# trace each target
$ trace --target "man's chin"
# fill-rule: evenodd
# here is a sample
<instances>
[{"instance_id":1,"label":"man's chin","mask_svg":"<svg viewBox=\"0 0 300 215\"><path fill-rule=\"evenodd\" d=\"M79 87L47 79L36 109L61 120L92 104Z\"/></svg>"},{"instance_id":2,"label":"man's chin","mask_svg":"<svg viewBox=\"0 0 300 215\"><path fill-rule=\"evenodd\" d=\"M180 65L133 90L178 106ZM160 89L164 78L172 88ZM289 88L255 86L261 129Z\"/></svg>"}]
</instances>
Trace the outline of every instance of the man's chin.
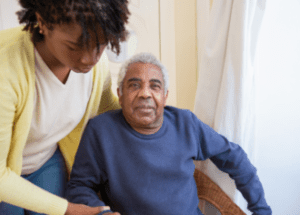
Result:
<instances>
[{"instance_id":1,"label":"man's chin","mask_svg":"<svg viewBox=\"0 0 300 215\"><path fill-rule=\"evenodd\" d=\"M144 116L146 115L142 116L141 117L140 115L139 120L136 121L136 124L138 124L142 127L146 128L150 128L154 127L159 126L161 125L163 120L160 120L158 119L153 115Z\"/></svg>"}]
</instances>

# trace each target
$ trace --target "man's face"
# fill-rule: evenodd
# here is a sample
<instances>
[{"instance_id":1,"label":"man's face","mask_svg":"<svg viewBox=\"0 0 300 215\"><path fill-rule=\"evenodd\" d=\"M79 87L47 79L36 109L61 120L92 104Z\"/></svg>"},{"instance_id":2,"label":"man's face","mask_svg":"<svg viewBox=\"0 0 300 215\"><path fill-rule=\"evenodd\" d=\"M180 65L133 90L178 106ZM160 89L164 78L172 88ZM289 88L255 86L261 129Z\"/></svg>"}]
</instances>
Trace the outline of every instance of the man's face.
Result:
<instances>
[{"instance_id":1,"label":"man's face","mask_svg":"<svg viewBox=\"0 0 300 215\"><path fill-rule=\"evenodd\" d=\"M122 95L121 96L118 88L119 103L122 107L123 114L128 123L132 126L133 129L141 133L146 134L152 134L158 131L163 123L163 119L164 107L166 105L167 93L165 96L164 89L164 83L162 73L160 69L156 66L152 64L138 62L140 63L134 63L129 66L125 77L123 81Z\"/></svg>"}]
</instances>

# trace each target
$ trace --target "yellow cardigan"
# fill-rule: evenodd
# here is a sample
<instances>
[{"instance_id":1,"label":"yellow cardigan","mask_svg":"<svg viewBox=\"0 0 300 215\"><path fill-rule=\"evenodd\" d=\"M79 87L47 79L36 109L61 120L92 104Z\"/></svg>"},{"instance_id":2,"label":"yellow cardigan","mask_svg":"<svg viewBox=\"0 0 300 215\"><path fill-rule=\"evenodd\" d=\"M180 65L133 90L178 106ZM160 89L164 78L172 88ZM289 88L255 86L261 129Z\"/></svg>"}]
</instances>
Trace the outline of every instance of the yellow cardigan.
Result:
<instances>
[{"instance_id":1,"label":"yellow cardigan","mask_svg":"<svg viewBox=\"0 0 300 215\"><path fill-rule=\"evenodd\" d=\"M21 27L5 30L0 32L0 201L6 202L41 213L52 214L64 214L67 208L67 201L37 187L21 177L20 177L22 166L22 154L28 135L31 123L33 109L35 86L35 68L34 47L32 42L30 33L23 31ZM77 148L83 131L89 119L107 110L120 108L117 97L111 92L111 82L107 57L104 53L101 59L93 69L93 90L84 116L81 121L71 133L59 142L59 146L64 156L69 172L71 169Z\"/></svg>"}]
</instances>

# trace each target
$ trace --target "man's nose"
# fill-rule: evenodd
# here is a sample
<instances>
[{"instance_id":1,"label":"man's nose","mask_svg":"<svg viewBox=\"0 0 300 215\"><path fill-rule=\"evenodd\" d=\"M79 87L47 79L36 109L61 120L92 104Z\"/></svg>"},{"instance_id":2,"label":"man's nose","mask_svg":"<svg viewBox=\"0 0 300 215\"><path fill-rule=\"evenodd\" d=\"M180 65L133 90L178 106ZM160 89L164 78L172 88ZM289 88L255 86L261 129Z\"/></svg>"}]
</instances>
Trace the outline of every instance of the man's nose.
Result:
<instances>
[{"instance_id":1,"label":"man's nose","mask_svg":"<svg viewBox=\"0 0 300 215\"><path fill-rule=\"evenodd\" d=\"M148 98L151 97L152 93L151 95L151 88L150 90L149 86L146 86L142 87L139 93L139 96L144 98Z\"/></svg>"}]
</instances>

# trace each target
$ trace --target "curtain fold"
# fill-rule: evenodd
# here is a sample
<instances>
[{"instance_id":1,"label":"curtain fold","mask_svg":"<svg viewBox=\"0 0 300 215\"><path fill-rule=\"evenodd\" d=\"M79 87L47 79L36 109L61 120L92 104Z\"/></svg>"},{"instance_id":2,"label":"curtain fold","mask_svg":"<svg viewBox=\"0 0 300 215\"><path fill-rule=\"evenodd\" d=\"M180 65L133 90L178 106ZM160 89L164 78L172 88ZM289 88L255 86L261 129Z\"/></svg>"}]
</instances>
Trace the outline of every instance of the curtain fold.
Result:
<instances>
[{"instance_id":1,"label":"curtain fold","mask_svg":"<svg viewBox=\"0 0 300 215\"><path fill-rule=\"evenodd\" d=\"M266 0L214 0L210 9L210 0L197 0L198 62L199 73L194 112L201 120L229 139L229 140L238 144L245 150L253 164L255 161L255 77L254 60L256 48L256 43L265 8ZM236 190L234 182L227 174L222 172L209 160L201 163L200 168L214 181L247 213L246 202Z\"/></svg>"}]
</instances>

